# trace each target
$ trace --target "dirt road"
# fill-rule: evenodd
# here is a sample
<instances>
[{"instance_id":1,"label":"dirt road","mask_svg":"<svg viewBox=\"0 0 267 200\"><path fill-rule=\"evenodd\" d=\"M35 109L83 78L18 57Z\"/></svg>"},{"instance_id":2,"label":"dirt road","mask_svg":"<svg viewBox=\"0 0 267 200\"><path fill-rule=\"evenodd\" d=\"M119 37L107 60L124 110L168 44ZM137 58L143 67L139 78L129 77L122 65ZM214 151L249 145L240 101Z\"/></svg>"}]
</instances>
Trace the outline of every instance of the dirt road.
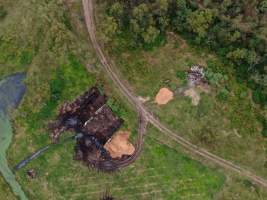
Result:
<instances>
[{"instance_id":1,"label":"dirt road","mask_svg":"<svg viewBox=\"0 0 267 200\"><path fill-rule=\"evenodd\" d=\"M170 130L151 114L147 109L129 89L125 85L114 71L112 66L103 52L96 38L96 29L94 19L94 15L93 0L83 0L83 5L84 13L86 24L88 31L92 44L101 63L104 69L109 76L118 88L131 104L135 107L137 112L153 125L159 130L174 140L181 145L186 149L193 153L226 169L230 170L239 174L249 179L255 183L259 185L263 186L267 188L267 181L264 179L254 174L247 170L242 168L235 164L209 152L204 149L200 148L186 140L178 134Z\"/></svg>"}]
</instances>

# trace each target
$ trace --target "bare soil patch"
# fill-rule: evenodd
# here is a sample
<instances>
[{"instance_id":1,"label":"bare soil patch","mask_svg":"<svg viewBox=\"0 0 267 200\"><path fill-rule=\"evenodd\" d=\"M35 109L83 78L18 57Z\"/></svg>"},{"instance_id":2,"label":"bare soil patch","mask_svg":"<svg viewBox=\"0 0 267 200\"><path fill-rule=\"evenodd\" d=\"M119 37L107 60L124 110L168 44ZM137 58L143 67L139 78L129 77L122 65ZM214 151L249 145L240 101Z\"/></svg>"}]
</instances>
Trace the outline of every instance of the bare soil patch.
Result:
<instances>
[{"instance_id":1,"label":"bare soil patch","mask_svg":"<svg viewBox=\"0 0 267 200\"><path fill-rule=\"evenodd\" d=\"M172 91L171 91L167 88L161 88L155 98L155 102L159 105L164 105L166 104L173 99L174 95Z\"/></svg>"},{"instance_id":2,"label":"bare soil patch","mask_svg":"<svg viewBox=\"0 0 267 200\"><path fill-rule=\"evenodd\" d=\"M128 141L130 134L129 132L123 131L118 131L111 139L111 140L107 142L104 146L105 149L109 152L111 157L114 158L120 158L124 155L131 155L134 153L135 149L135 147Z\"/></svg>"},{"instance_id":3,"label":"bare soil patch","mask_svg":"<svg viewBox=\"0 0 267 200\"><path fill-rule=\"evenodd\" d=\"M197 85L197 87L200 91L208 94L209 92L210 94L210 87L208 83L199 83L201 84Z\"/></svg>"},{"instance_id":4,"label":"bare soil patch","mask_svg":"<svg viewBox=\"0 0 267 200\"><path fill-rule=\"evenodd\" d=\"M145 103L150 100L150 97L149 96L145 97L140 96L138 97L139 101L142 101L140 102Z\"/></svg>"},{"instance_id":5,"label":"bare soil patch","mask_svg":"<svg viewBox=\"0 0 267 200\"><path fill-rule=\"evenodd\" d=\"M192 102L193 105L196 106L198 105L200 100L200 96L198 92L193 88L191 88L187 90L184 92L184 95L191 98Z\"/></svg>"}]
</instances>

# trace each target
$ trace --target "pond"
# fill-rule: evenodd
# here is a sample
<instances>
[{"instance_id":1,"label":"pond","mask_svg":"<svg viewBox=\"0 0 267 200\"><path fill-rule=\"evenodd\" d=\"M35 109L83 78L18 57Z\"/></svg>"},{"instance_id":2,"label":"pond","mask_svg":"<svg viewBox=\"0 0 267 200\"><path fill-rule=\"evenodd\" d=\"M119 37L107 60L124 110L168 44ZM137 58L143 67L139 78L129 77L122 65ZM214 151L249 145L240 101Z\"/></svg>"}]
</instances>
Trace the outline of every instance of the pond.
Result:
<instances>
[{"instance_id":1,"label":"pond","mask_svg":"<svg viewBox=\"0 0 267 200\"><path fill-rule=\"evenodd\" d=\"M16 196L23 200L27 200L26 196L18 182L16 180L15 176L12 171L9 167L6 157L6 152L12 140L12 128L10 123L8 114L10 110L15 108L19 104L25 93L26 87L23 81L26 77L25 73L17 73L4 78L0 83L0 171L2 175L6 181L10 186L12 190Z\"/></svg>"}]
</instances>

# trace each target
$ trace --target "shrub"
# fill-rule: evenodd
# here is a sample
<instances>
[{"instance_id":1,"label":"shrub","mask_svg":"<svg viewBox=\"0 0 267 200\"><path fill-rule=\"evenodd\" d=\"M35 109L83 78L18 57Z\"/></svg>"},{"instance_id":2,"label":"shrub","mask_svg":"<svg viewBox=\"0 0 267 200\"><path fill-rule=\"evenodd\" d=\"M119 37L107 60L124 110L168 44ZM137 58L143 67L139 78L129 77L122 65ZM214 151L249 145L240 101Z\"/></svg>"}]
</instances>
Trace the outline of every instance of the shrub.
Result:
<instances>
[{"instance_id":1,"label":"shrub","mask_svg":"<svg viewBox=\"0 0 267 200\"><path fill-rule=\"evenodd\" d=\"M205 76L211 85L219 86L221 83L222 82L228 79L228 77L227 76L222 74L222 73L213 72L212 70L208 68L205 72Z\"/></svg>"},{"instance_id":2,"label":"shrub","mask_svg":"<svg viewBox=\"0 0 267 200\"><path fill-rule=\"evenodd\" d=\"M253 100L256 104L265 105L267 104L267 95L265 94L263 89L259 87L260 88L255 88L257 89L253 90L253 97L252 95Z\"/></svg>"},{"instance_id":3,"label":"shrub","mask_svg":"<svg viewBox=\"0 0 267 200\"><path fill-rule=\"evenodd\" d=\"M2 5L1 7L0 5L0 20L4 19L6 17L7 13L7 12Z\"/></svg>"},{"instance_id":4,"label":"shrub","mask_svg":"<svg viewBox=\"0 0 267 200\"><path fill-rule=\"evenodd\" d=\"M228 97L229 93L229 92L226 88L222 88L224 89L221 89L217 95L217 98L221 101L226 101Z\"/></svg>"},{"instance_id":5,"label":"shrub","mask_svg":"<svg viewBox=\"0 0 267 200\"><path fill-rule=\"evenodd\" d=\"M177 71L176 74L177 78L181 79L182 80L186 80L186 75L187 75L185 71Z\"/></svg>"},{"instance_id":6,"label":"shrub","mask_svg":"<svg viewBox=\"0 0 267 200\"><path fill-rule=\"evenodd\" d=\"M22 65L26 65L31 63L33 58L33 56L31 52L27 51L23 51L21 54L20 58L20 62Z\"/></svg>"},{"instance_id":7,"label":"shrub","mask_svg":"<svg viewBox=\"0 0 267 200\"><path fill-rule=\"evenodd\" d=\"M262 132L262 136L267 138L267 121L265 118L262 123L263 127Z\"/></svg>"}]
</instances>

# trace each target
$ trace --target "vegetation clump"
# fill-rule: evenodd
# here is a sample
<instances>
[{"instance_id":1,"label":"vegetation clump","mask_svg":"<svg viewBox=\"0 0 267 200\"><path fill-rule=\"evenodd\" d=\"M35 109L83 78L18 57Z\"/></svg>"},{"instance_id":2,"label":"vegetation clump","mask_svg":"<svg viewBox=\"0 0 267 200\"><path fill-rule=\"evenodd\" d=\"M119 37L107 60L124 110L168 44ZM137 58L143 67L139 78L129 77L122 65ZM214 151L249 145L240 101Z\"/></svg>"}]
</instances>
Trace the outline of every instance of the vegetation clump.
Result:
<instances>
[{"instance_id":1,"label":"vegetation clump","mask_svg":"<svg viewBox=\"0 0 267 200\"><path fill-rule=\"evenodd\" d=\"M4 7L5 6L1 6L0 4L0 20L2 20L6 17L7 13L7 12Z\"/></svg>"},{"instance_id":2,"label":"vegetation clump","mask_svg":"<svg viewBox=\"0 0 267 200\"><path fill-rule=\"evenodd\" d=\"M107 5L106 16L108 20L103 20L101 24L102 31L111 42L121 44L123 39L125 39L128 47L136 48L137 47L151 48L164 42L166 37L166 32L171 31L178 33L182 35L193 43L199 45L216 52L230 65L235 66L237 77L248 83L248 79L265 89L255 91L255 102L266 106L267 102L262 100L267 98L267 89L261 81L256 82L253 78L255 75L262 77L267 77L266 64L267 58L266 54L267 42L267 37L266 33L267 27L266 20L266 1L261 0L248 2L244 0L236 1L217 1L213 0L209 1L169 0L163 0L143 1L139 0L135 1L125 1L114 0L110 1L106 1ZM105 34L105 30L113 30L109 32Z\"/></svg>"}]
</instances>

